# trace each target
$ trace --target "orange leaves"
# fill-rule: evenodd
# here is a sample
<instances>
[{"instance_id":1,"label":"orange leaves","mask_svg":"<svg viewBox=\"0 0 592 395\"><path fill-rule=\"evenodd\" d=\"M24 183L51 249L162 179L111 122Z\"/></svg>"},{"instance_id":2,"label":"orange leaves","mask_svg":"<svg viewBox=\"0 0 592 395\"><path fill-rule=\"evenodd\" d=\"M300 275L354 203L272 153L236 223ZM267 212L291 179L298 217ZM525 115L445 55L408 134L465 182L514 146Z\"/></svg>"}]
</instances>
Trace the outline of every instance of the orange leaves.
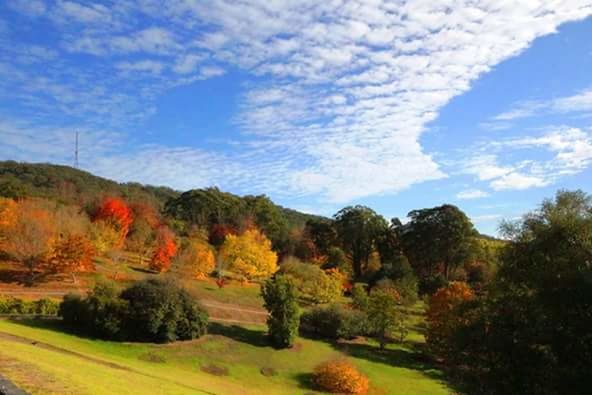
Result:
<instances>
[{"instance_id":1,"label":"orange leaves","mask_svg":"<svg viewBox=\"0 0 592 395\"><path fill-rule=\"evenodd\" d=\"M150 269L160 272L168 271L171 265L171 261L177 252L177 246L174 239L174 235L172 231L163 225L157 232L156 243L156 247L150 263Z\"/></svg>"},{"instance_id":2,"label":"orange leaves","mask_svg":"<svg viewBox=\"0 0 592 395\"><path fill-rule=\"evenodd\" d=\"M48 260L49 270L55 272L85 272L94 271L95 267L92 259L95 253L95 250L90 240L84 235L78 235L74 234L65 236L53 243L51 254Z\"/></svg>"},{"instance_id":3,"label":"orange leaves","mask_svg":"<svg viewBox=\"0 0 592 395\"><path fill-rule=\"evenodd\" d=\"M457 320L454 314L454 309L461 304L474 298L474 294L471 288L465 282L453 281L447 286L439 289L430 299L427 314L428 329L427 338L428 343L432 346L438 348L443 339L448 331L448 328L453 327Z\"/></svg>"},{"instance_id":4,"label":"orange leaves","mask_svg":"<svg viewBox=\"0 0 592 395\"><path fill-rule=\"evenodd\" d=\"M94 218L95 221L104 221L115 227L119 234L118 246L122 247L129 230L129 229L133 221L133 217L131 209L128 206L121 198L108 197L104 198L96 212Z\"/></svg>"},{"instance_id":5,"label":"orange leaves","mask_svg":"<svg viewBox=\"0 0 592 395\"><path fill-rule=\"evenodd\" d=\"M247 229L243 234L237 236L232 234L227 235L220 251L220 256L227 265L229 270L250 279L269 276L277 271L277 255L272 249L271 242L262 232L255 228Z\"/></svg>"},{"instance_id":6,"label":"orange leaves","mask_svg":"<svg viewBox=\"0 0 592 395\"><path fill-rule=\"evenodd\" d=\"M369 382L368 378L358 371L348 360L339 359L321 363L315 369L313 375L313 382L320 389L331 393L350 394L367 394L369 387Z\"/></svg>"}]
</instances>

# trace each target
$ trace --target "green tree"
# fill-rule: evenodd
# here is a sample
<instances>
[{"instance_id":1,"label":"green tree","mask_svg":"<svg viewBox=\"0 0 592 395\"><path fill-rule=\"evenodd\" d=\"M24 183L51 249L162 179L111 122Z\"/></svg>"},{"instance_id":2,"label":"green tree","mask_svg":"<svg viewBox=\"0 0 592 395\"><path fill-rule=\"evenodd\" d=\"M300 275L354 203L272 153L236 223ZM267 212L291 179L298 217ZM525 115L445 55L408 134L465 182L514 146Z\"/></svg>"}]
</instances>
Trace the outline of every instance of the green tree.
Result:
<instances>
[{"instance_id":1,"label":"green tree","mask_svg":"<svg viewBox=\"0 0 592 395\"><path fill-rule=\"evenodd\" d=\"M266 281L261 290L262 295L265 302L264 306L268 310L269 314L267 321L269 335L272 342L276 347L281 348L291 347L298 332L300 314L300 310L297 301L297 292L296 287L290 279L282 275L277 275Z\"/></svg>"},{"instance_id":2,"label":"green tree","mask_svg":"<svg viewBox=\"0 0 592 395\"><path fill-rule=\"evenodd\" d=\"M282 251L287 244L288 234L288 224L279 207L272 202L268 197L263 195L259 196L245 196L243 199L246 204L248 215L253 218L258 228L262 230L271 241L273 246L276 251Z\"/></svg>"},{"instance_id":3,"label":"green tree","mask_svg":"<svg viewBox=\"0 0 592 395\"><path fill-rule=\"evenodd\" d=\"M477 233L468 217L454 205L443 205L433 208L411 211L408 215L410 221L406 224L401 226L400 235L405 254L418 273L425 277L433 276L440 265L444 276L447 280L453 270L466 262L470 255L472 238Z\"/></svg>"},{"instance_id":4,"label":"green tree","mask_svg":"<svg viewBox=\"0 0 592 395\"><path fill-rule=\"evenodd\" d=\"M339 211L334 217L338 238L344 251L351 259L353 271L356 278L361 278L363 271L367 264L370 256L375 249L379 238L388 227L386 220L371 209L364 206L349 206Z\"/></svg>"},{"instance_id":5,"label":"green tree","mask_svg":"<svg viewBox=\"0 0 592 395\"><path fill-rule=\"evenodd\" d=\"M406 334L406 330L404 324L404 317L399 305L400 296L396 291L392 289L374 288L371 292L368 300L367 311L368 323L371 333L375 336L379 343L381 349L384 349L389 340L396 336L401 342Z\"/></svg>"}]
</instances>

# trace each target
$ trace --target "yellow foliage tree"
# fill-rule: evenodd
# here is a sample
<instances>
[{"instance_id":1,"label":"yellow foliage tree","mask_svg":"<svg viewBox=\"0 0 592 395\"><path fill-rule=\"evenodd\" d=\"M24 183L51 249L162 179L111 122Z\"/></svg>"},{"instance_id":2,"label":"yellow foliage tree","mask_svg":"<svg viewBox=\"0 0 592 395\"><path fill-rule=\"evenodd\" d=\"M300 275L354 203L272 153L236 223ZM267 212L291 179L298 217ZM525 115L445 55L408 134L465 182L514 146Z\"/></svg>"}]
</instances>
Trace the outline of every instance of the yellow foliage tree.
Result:
<instances>
[{"instance_id":1,"label":"yellow foliage tree","mask_svg":"<svg viewBox=\"0 0 592 395\"><path fill-rule=\"evenodd\" d=\"M276 272L278 268L277 261L277 255L272 249L271 242L262 232L255 228L247 229L242 235L227 235L220 251L220 257L228 266L229 270L246 278L250 279L266 277Z\"/></svg>"}]
</instances>

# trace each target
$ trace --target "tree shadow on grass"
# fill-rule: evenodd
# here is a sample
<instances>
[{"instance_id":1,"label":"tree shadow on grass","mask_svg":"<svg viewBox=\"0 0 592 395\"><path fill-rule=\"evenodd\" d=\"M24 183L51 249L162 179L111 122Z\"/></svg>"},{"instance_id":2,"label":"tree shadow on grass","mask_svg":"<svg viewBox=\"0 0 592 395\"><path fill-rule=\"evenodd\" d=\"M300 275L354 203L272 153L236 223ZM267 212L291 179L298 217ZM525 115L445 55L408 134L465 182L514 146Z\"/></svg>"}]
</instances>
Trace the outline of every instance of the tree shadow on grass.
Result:
<instances>
[{"instance_id":1,"label":"tree shadow on grass","mask_svg":"<svg viewBox=\"0 0 592 395\"><path fill-rule=\"evenodd\" d=\"M249 344L258 347L271 347L267 337L264 332L265 331L247 328L237 325L226 325L214 322L210 322L208 329L209 334L224 336L239 342Z\"/></svg>"},{"instance_id":2,"label":"tree shadow on grass","mask_svg":"<svg viewBox=\"0 0 592 395\"><path fill-rule=\"evenodd\" d=\"M298 387L304 390L307 390L311 392L307 392L304 394L314 394L315 388L312 380L313 376L312 373L298 373L293 376L293 377L298 384Z\"/></svg>"}]
</instances>

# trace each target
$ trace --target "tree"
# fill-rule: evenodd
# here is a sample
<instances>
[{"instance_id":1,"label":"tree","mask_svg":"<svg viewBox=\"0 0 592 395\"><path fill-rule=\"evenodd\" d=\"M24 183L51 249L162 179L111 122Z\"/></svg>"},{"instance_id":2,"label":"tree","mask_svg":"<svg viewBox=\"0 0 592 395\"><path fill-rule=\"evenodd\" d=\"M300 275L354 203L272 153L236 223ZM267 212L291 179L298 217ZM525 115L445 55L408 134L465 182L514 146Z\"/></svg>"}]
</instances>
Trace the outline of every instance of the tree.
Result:
<instances>
[{"instance_id":1,"label":"tree","mask_svg":"<svg viewBox=\"0 0 592 395\"><path fill-rule=\"evenodd\" d=\"M156 247L149 266L149 268L158 272L163 272L168 271L171 265L172 258L177 254L177 247L174 238L173 232L165 226L161 226L157 231L156 242Z\"/></svg>"},{"instance_id":2,"label":"tree","mask_svg":"<svg viewBox=\"0 0 592 395\"><path fill-rule=\"evenodd\" d=\"M433 208L411 211L408 215L410 221L406 224L401 226L400 233L401 240L405 254L418 273L423 277L433 276L440 265L444 276L447 280L451 272L469 259L472 239L476 234L472 224L466 215L454 205L444 205Z\"/></svg>"},{"instance_id":3,"label":"tree","mask_svg":"<svg viewBox=\"0 0 592 395\"><path fill-rule=\"evenodd\" d=\"M245 196L243 199L246 203L248 215L253 218L256 225L271 241L273 246L276 251L282 251L286 245L288 234L288 224L279 207L274 204L268 197L262 195L260 196Z\"/></svg>"},{"instance_id":4,"label":"tree","mask_svg":"<svg viewBox=\"0 0 592 395\"><path fill-rule=\"evenodd\" d=\"M368 322L370 330L379 342L380 349L384 349L386 345L393 336L397 335L401 341L406 333L403 314L399 306L400 295L393 289L374 288L370 293L367 309Z\"/></svg>"},{"instance_id":5,"label":"tree","mask_svg":"<svg viewBox=\"0 0 592 395\"><path fill-rule=\"evenodd\" d=\"M456 326L459 316L455 310L460 305L473 299L474 295L473 291L466 283L453 281L448 286L441 288L430 297L429 304L426 316L427 317L428 331L426 338L428 345L436 352L441 354L446 352L446 344L445 339Z\"/></svg>"},{"instance_id":6,"label":"tree","mask_svg":"<svg viewBox=\"0 0 592 395\"><path fill-rule=\"evenodd\" d=\"M216 261L213 248L206 240L203 235L195 235L188 239L178 258L179 265L188 270L195 279L204 279L215 270Z\"/></svg>"},{"instance_id":7,"label":"tree","mask_svg":"<svg viewBox=\"0 0 592 395\"><path fill-rule=\"evenodd\" d=\"M270 338L275 347L282 348L291 347L298 332L300 314L300 310L297 301L297 292L296 287L290 279L282 275L277 275L265 282L261 290L262 296L265 302L264 306L269 311L269 316L267 320L268 332Z\"/></svg>"},{"instance_id":8,"label":"tree","mask_svg":"<svg viewBox=\"0 0 592 395\"><path fill-rule=\"evenodd\" d=\"M342 294L343 284L343 275L335 269L329 272L324 271L319 267L315 265L298 261L296 258L284 260L280 267L280 272L283 275L292 279L297 288L301 298L313 303L328 303L333 301Z\"/></svg>"},{"instance_id":9,"label":"tree","mask_svg":"<svg viewBox=\"0 0 592 395\"><path fill-rule=\"evenodd\" d=\"M95 271L95 266L92 260L95 254L95 250L93 245L86 235L73 234L63 235L56 240L52 245L48 262L50 270L54 272L65 273L86 272Z\"/></svg>"},{"instance_id":10,"label":"tree","mask_svg":"<svg viewBox=\"0 0 592 395\"><path fill-rule=\"evenodd\" d=\"M4 252L21 264L27 269L29 276L29 281L33 281L36 271L42 268L50 251L52 242L56 232L56 228L55 219L47 209L47 205L43 201L35 200L23 200L16 205L14 216L5 226L3 231L4 239L2 243L2 248Z\"/></svg>"},{"instance_id":11,"label":"tree","mask_svg":"<svg viewBox=\"0 0 592 395\"><path fill-rule=\"evenodd\" d=\"M387 224L383 217L375 213L372 209L362 206L350 206L339 211L334 217L338 238L344 251L350 257L352 264L355 278L361 278L364 269L372 253L376 247L376 243L379 237L387 228Z\"/></svg>"},{"instance_id":12,"label":"tree","mask_svg":"<svg viewBox=\"0 0 592 395\"><path fill-rule=\"evenodd\" d=\"M119 238L117 247L122 247L128 234L131 225L133 221L133 215L131 210L127 204L121 198L109 197L105 197L101 202L94 215L94 221L103 221L113 227L119 233Z\"/></svg>"},{"instance_id":13,"label":"tree","mask_svg":"<svg viewBox=\"0 0 592 395\"><path fill-rule=\"evenodd\" d=\"M277 255L272 249L271 243L263 233L255 228L247 229L242 235L228 235L220 250L220 258L228 265L228 269L248 279L259 278L269 276L277 271Z\"/></svg>"}]
</instances>

